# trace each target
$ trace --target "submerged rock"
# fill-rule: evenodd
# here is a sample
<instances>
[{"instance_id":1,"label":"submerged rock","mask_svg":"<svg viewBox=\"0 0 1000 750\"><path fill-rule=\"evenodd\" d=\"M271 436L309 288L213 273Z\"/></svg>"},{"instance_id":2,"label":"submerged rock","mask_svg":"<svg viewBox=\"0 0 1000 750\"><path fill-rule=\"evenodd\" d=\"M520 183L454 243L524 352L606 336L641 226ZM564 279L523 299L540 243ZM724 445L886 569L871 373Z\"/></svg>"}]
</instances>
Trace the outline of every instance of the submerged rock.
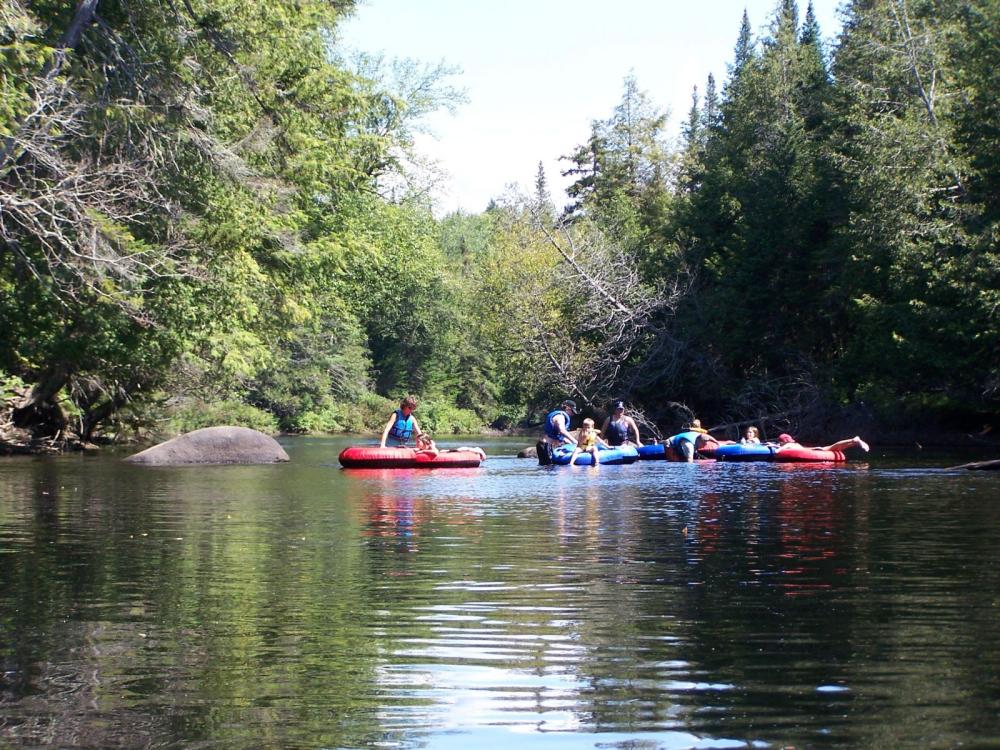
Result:
<instances>
[{"instance_id":1,"label":"submerged rock","mask_svg":"<svg viewBox=\"0 0 1000 750\"><path fill-rule=\"evenodd\" d=\"M130 456L124 460L134 463L159 466L205 464L264 464L290 461L287 453L272 437L252 429L232 426L216 426L193 431L167 441Z\"/></svg>"}]
</instances>

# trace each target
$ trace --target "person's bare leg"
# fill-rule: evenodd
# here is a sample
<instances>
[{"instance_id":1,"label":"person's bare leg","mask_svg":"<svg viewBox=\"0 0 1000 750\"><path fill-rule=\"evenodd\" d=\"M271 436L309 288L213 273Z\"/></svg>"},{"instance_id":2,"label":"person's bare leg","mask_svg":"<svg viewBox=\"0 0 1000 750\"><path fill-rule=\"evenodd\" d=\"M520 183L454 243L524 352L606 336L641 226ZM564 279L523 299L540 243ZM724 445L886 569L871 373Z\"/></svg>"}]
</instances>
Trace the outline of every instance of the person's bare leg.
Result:
<instances>
[{"instance_id":1,"label":"person's bare leg","mask_svg":"<svg viewBox=\"0 0 1000 750\"><path fill-rule=\"evenodd\" d=\"M858 436L855 437L838 441L835 443L823 448L823 450L842 452L850 448L856 447L861 448L864 452L868 452L870 449L869 445Z\"/></svg>"},{"instance_id":2,"label":"person's bare leg","mask_svg":"<svg viewBox=\"0 0 1000 750\"><path fill-rule=\"evenodd\" d=\"M694 444L685 440L680 443L681 454L686 462L693 462L694 458L695 450Z\"/></svg>"}]
</instances>

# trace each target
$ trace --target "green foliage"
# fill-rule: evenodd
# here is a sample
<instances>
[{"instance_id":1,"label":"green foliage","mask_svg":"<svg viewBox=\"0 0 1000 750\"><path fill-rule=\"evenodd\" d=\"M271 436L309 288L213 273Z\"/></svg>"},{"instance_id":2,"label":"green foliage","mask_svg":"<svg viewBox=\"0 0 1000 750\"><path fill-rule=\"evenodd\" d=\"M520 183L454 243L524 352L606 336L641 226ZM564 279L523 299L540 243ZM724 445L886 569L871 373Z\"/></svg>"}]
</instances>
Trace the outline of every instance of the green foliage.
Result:
<instances>
[{"instance_id":1,"label":"green foliage","mask_svg":"<svg viewBox=\"0 0 1000 750\"><path fill-rule=\"evenodd\" d=\"M968 101L982 102L996 56L995 45L982 46L980 35L989 27L995 42L1000 19L990 4L958 2L946 3L890 3L875 8L859 2L850 7L849 24L836 61L842 117L838 154L851 186L851 214L840 235L852 261L847 269L856 334L847 345L840 374L847 382L861 377L876 384L903 408L933 406L938 412L967 411L970 403L987 412L1000 402L995 373L1000 362L1000 328L994 311L998 285L998 255L987 215L994 210L995 155L990 154L988 117L970 130Z\"/></svg>"},{"instance_id":2,"label":"green foliage","mask_svg":"<svg viewBox=\"0 0 1000 750\"><path fill-rule=\"evenodd\" d=\"M22 392L26 385L23 380L19 377L0 370L0 402L18 395Z\"/></svg>"},{"instance_id":3,"label":"green foliage","mask_svg":"<svg viewBox=\"0 0 1000 750\"><path fill-rule=\"evenodd\" d=\"M196 399L185 402L166 410L167 420L161 428L165 435L176 435L207 427L222 425L241 426L272 434L278 433L278 423L274 416L253 406L240 401L227 401L208 403Z\"/></svg>"},{"instance_id":4,"label":"green foliage","mask_svg":"<svg viewBox=\"0 0 1000 750\"><path fill-rule=\"evenodd\" d=\"M100 19L86 18L87 4L11 2L0 4L0 233L0 386L33 390L16 417L41 437L76 432L82 439L153 419L160 399L183 404L169 419L178 432L218 421L293 432L380 431L399 394L417 393L423 426L444 434L515 422L568 391L587 399L618 395L649 404L652 417L674 409L663 396L721 416L795 411L799 404L864 401L885 419L934 414L970 421L1000 410L1000 225L1000 6L992 0L852 0L838 48L826 51L811 3L801 25L795 0L777 0L769 29L756 40L744 12L728 80L717 94L714 78L694 100L678 152L667 147L665 115L629 75L617 106L568 157L572 185L562 235L541 165L530 197L505 197L482 214L434 218L423 196L429 175L414 148L423 115L462 102L448 66L365 57L345 63L330 50L331 33L353 3L318 0L102 4ZM79 41L66 34L76 18Z\"/></svg>"},{"instance_id":5,"label":"green foliage","mask_svg":"<svg viewBox=\"0 0 1000 750\"><path fill-rule=\"evenodd\" d=\"M669 155L664 136L666 115L653 105L646 93L640 89L634 74L625 78L623 96L610 118L593 122L591 135L587 142L578 146L572 154L563 158L571 163L563 176L574 176L576 181L566 190L573 202L564 210L567 216L574 217L586 215L606 227L618 226L630 220L622 214L648 215L666 194L666 181L671 168ZM648 220L647 225L652 226L656 221Z\"/></svg>"},{"instance_id":6,"label":"green foliage","mask_svg":"<svg viewBox=\"0 0 1000 750\"><path fill-rule=\"evenodd\" d=\"M484 426L482 418L474 411L457 407L445 400L439 401L422 401L418 411L418 419L422 427L433 434L441 435L446 434L471 434L481 432Z\"/></svg>"}]
</instances>

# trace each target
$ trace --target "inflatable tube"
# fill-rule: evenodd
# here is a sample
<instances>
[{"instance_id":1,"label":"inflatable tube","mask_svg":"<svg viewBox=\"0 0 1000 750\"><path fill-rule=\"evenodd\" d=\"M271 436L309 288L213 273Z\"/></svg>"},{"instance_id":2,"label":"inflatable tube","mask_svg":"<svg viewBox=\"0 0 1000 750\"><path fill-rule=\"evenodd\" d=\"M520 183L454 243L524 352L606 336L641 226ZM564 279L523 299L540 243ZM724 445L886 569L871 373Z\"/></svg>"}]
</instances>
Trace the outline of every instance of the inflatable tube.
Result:
<instances>
[{"instance_id":1,"label":"inflatable tube","mask_svg":"<svg viewBox=\"0 0 1000 750\"><path fill-rule=\"evenodd\" d=\"M771 461L775 460L776 448L762 444L752 444L748 445L736 444L718 446L715 452L716 459L720 461L738 462Z\"/></svg>"},{"instance_id":2,"label":"inflatable tube","mask_svg":"<svg viewBox=\"0 0 1000 750\"><path fill-rule=\"evenodd\" d=\"M478 468L484 457L477 451L464 449L450 450L442 450L436 455L424 452L419 452L412 448L404 447L351 446L341 451L338 461L345 468Z\"/></svg>"},{"instance_id":3,"label":"inflatable tube","mask_svg":"<svg viewBox=\"0 0 1000 750\"><path fill-rule=\"evenodd\" d=\"M678 460L675 456L674 451L668 449L667 445L660 443L654 444L647 444L637 448L637 452L641 460Z\"/></svg>"},{"instance_id":4,"label":"inflatable tube","mask_svg":"<svg viewBox=\"0 0 1000 750\"><path fill-rule=\"evenodd\" d=\"M842 462L846 460L844 453L839 451L832 451L813 448L798 447L796 448L785 448L775 451L774 460L778 462Z\"/></svg>"},{"instance_id":5,"label":"inflatable tube","mask_svg":"<svg viewBox=\"0 0 1000 750\"><path fill-rule=\"evenodd\" d=\"M640 460L664 460L676 462L684 462L684 457L671 447L663 443L657 443L640 446L637 450ZM699 448L696 452L695 459L712 459L716 457L716 451L720 447L718 443L712 442Z\"/></svg>"},{"instance_id":6,"label":"inflatable tube","mask_svg":"<svg viewBox=\"0 0 1000 750\"><path fill-rule=\"evenodd\" d=\"M616 465L633 463L640 458L636 448L631 446L619 446L608 449L598 449L598 455L600 464ZM552 463L559 465L568 465L573 451L573 446L562 446L553 450ZM593 463L592 456L588 453L582 453L576 457L574 465L589 466Z\"/></svg>"},{"instance_id":7,"label":"inflatable tube","mask_svg":"<svg viewBox=\"0 0 1000 750\"><path fill-rule=\"evenodd\" d=\"M844 453L837 451L829 451L816 448L795 447L780 449L770 445L741 445L736 444L719 446L715 453L717 460L722 461L740 461L744 462L759 461L770 461L786 463L799 462L841 462L846 460Z\"/></svg>"}]
</instances>

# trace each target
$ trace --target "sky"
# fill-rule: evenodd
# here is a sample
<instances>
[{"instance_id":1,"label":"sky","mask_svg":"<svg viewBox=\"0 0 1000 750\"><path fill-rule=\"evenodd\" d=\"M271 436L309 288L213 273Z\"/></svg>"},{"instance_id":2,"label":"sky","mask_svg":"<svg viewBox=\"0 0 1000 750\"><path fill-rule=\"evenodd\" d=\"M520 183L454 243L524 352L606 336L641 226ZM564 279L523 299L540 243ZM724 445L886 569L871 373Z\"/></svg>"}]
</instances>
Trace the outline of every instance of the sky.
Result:
<instances>
[{"instance_id":1,"label":"sky","mask_svg":"<svg viewBox=\"0 0 1000 750\"><path fill-rule=\"evenodd\" d=\"M668 134L675 137L690 108L694 85L702 92L709 72L714 75L720 91L732 59L744 7L756 38L765 35L778 0L504 0L360 0L354 15L340 25L337 50L346 55L355 50L435 64L442 61L463 71L449 81L465 91L469 101L452 114L437 112L425 120L432 135L417 135L417 150L440 163L448 176L435 195L437 213L478 213L512 184L532 192L539 162L543 164L553 200L561 208L568 180L559 175L569 164L558 159L588 139L592 120L609 118L622 95L625 77L632 73L653 104L669 113ZM814 9L824 37L831 44L840 30L837 0L814 0ZM800 0L800 19L805 17L805 0Z\"/></svg>"}]
</instances>

